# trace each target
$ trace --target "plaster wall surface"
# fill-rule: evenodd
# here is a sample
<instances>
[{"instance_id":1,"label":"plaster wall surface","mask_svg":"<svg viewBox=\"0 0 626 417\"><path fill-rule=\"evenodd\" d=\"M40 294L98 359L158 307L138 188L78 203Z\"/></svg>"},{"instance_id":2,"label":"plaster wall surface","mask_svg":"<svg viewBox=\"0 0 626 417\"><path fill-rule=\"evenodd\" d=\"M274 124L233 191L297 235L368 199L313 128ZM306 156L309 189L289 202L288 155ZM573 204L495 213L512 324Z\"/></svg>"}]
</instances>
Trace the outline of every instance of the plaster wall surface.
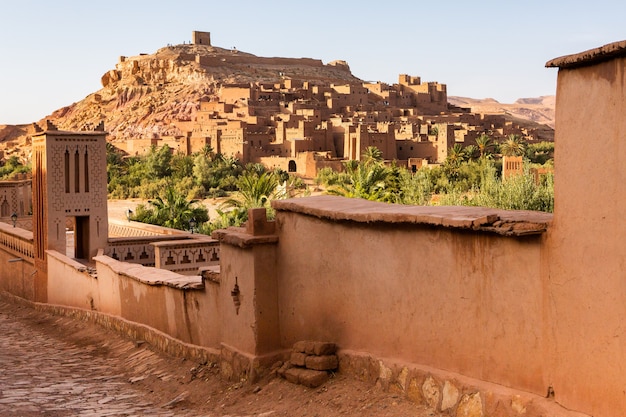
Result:
<instances>
[{"instance_id":1,"label":"plaster wall surface","mask_svg":"<svg viewBox=\"0 0 626 417\"><path fill-rule=\"evenodd\" d=\"M50 275L48 291L48 303L89 310L94 310L148 326L185 343L215 349L219 348L221 340L221 325L219 319L219 283L208 283L203 289L186 289L164 284L169 279L175 281L188 279L170 271L156 269L117 261L105 256L96 257L96 271L89 271L81 264L55 251L48 251L48 266Z\"/></svg>"},{"instance_id":2,"label":"plaster wall surface","mask_svg":"<svg viewBox=\"0 0 626 417\"><path fill-rule=\"evenodd\" d=\"M28 260L16 261L19 257L4 250L0 249L0 283L0 290L8 292L24 299L31 300L35 300L35 277L36 271L32 260Z\"/></svg>"},{"instance_id":3,"label":"plaster wall surface","mask_svg":"<svg viewBox=\"0 0 626 417\"><path fill-rule=\"evenodd\" d=\"M30 231L0 223L0 289L29 300L35 300L37 295L38 279L33 257L34 257L33 233Z\"/></svg>"},{"instance_id":4,"label":"plaster wall surface","mask_svg":"<svg viewBox=\"0 0 626 417\"><path fill-rule=\"evenodd\" d=\"M266 355L281 350L280 334L279 327L279 309L276 268L277 264L276 253L276 247L273 243L269 245L258 245L253 247L255 254L255 277L256 281L255 286L256 300L255 304L256 308L256 326L257 332L255 353L258 355Z\"/></svg>"},{"instance_id":5,"label":"plaster wall surface","mask_svg":"<svg viewBox=\"0 0 626 417\"><path fill-rule=\"evenodd\" d=\"M220 318L226 325L222 334L222 342L235 350L252 354L256 351L256 317L253 303L255 292L254 274L255 270L254 250L251 248L243 249L228 245L221 245L222 257L229 259L236 259L237 261L224 264L220 272L221 285L227 290L220 293L220 303L222 307ZM236 305L232 293L236 289L235 284L239 290L239 306Z\"/></svg>"},{"instance_id":6,"label":"plaster wall surface","mask_svg":"<svg viewBox=\"0 0 626 417\"><path fill-rule=\"evenodd\" d=\"M558 76L556 111L555 170L558 176L555 185L555 208L553 225L548 234L549 258L546 265L551 321L555 323L551 339L551 359L554 371L550 376L557 400L566 406L598 416L623 416L626 412L626 331L623 321L626 316L626 223L623 216L626 211L626 117L626 58L620 57L600 63L574 68L560 68Z\"/></svg>"},{"instance_id":7,"label":"plaster wall surface","mask_svg":"<svg viewBox=\"0 0 626 417\"><path fill-rule=\"evenodd\" d=\"M95 277L90 275L86 267L82 264L56 251L51 250L47 251L48 259L48 302L54 304L71 306L88 310L93 309L100 308L100 299L99 282Z\"/></svg>"},{"instance_id":8,"label":"plaster wall surface","mask_svg":"<svg viewBox=\"0 0 626 417\"><path fill-rule=\"evenodd\" d=\"M106 275L119 290L121 316L127 320L147 325L184 342L206 347L218 348L220 340L220 322L215 318L219 316L219 305L218 300L219 284L208 284L202 289L189 289L177 288L171 285L166 285L166 281L186 278L172 272L137 265L127 269L127 264L113 260L107 257L97 257L98 277Z\"/></svg>"},{"instance_id":9,"label":"plaster wall surface","mask_svg":"<svg viewBox=\"0 0 626 417\"><path fill-rule=\"evenodd\" d=\"M545 394L547 388L544 373L544 312L541 277L541 237L508 238L489 234L403 224L379 223L336 222L278 210L277 223L280 238L277 249L278 269L279 316L282 345L287 347L299 340L329 340L346 349L371 353L376 356L423 364L538 394Z\"/></svg>"}]
</instances>

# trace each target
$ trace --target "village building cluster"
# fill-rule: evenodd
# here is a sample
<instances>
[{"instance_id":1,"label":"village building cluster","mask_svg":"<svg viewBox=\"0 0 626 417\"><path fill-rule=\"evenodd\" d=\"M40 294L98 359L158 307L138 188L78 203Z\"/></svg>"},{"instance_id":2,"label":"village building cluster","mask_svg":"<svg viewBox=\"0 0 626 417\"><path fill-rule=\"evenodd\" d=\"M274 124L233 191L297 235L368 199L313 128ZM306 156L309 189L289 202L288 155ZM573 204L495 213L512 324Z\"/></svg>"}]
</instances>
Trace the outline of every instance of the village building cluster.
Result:
<instances>
[{"instance_id":1,"label":"village building cluster","mask_svg":"<svg viewBox=\"0 0 626 417\"><path fill-rule=\"evenodd\" d=\"M448 103L446 85L435 82L423 82L420 77L400 74L397 84L390 85L385 83L337 84L292 79L282 74L282 81L275 83L226 84L221 86L216 97L212 101L200 102L194 121L173 121L180 134L174 136L131 139L124 144L116 144L131 155L144 154L154 145L161 147L166 144L175 152L191 154L199 151L208 145L217 153L238 159L242 163L261 163L270 168L278 168L311 178L323 167L341 168L341 162L347 160L359 160L366 147L375 146L382 151L383 158L415 170L425 164L435 164L445 161L449 149L457 143L467 146L475 143L475 139L482 134L487 134L497 141L511 134L518 134L530 142L539 140L537 131L523 127L506 119L503 115L474 114L467 109L452 106ZM210 44L210 36L203 32L199 34L194 32L194 43Z\"/></svg>"}]
</instances>

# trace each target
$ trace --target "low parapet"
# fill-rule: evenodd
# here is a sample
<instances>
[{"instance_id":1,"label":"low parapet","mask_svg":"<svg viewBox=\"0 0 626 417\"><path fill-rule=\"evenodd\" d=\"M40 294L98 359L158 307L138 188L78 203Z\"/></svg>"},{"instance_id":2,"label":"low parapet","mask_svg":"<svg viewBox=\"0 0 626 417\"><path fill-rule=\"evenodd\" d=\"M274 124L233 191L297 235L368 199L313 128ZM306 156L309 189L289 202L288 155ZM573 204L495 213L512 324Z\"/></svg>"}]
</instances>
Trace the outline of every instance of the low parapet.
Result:
<instances>
[{"instance_id":1,"label":"low parapet","mask_svg":"<svg viewBox=\"0 0 626 417\"><path fill-rule=\"evenodd\" d=\"M351 221L363 223L400 223L474 230L494 233L505 236L516 236L544 234L552 220L552 214L532 211L515 211L478 207L442 206L414 206L390 204L359 199L352 199L335 196L315 196L285 200L276 200L272 202L272 207L278 211L289 211L313 216L324 219L340 221Z\"/></svg>"}]
</instances>

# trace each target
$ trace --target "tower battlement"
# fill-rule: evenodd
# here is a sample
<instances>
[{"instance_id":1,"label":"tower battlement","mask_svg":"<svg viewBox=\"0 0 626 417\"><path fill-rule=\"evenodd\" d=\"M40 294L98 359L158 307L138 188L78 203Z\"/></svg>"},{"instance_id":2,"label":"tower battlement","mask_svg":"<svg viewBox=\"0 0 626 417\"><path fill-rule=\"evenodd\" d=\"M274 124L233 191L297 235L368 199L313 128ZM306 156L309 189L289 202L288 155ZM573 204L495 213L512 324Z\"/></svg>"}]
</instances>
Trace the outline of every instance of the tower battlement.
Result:
<instances>
[{"instance_id":1,"label":"tower battlement","mask_svg":"<svg viewBox=\"0 0 626 417\"><path fill-rule=\"evenodd\" d=\"M211 46L211 43L210 32L194 31L192 31L192 43L196 45L202 45Z\"/></svg>"}]
</instances>

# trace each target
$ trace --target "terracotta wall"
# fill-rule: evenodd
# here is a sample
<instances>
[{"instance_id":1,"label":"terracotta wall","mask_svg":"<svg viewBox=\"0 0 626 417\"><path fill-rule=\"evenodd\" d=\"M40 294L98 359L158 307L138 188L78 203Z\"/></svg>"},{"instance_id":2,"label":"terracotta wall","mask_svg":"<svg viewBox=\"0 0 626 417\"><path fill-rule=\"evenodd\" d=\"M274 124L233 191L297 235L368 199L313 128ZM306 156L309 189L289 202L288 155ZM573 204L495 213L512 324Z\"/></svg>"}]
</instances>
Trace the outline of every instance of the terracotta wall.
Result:
<instances>
[{"instance_id":1,"label":"terracotta wall","mask_svg":"<svg viewBox=\"0 0 626 417\"><path fill-rule=\"evenodd\" d=\"M32 259L28 260L13 253L9 253L0 246L0 291L5 291L22 298L29 300L35 300L35 268Z\"/></svg>"},{"instance_id":2,"label":"terracotta wall","mask_svg":"<svg viewBox=\"0 0 626 417\"><path fill-rule=\"evenodd\" d=\"M623 416L626 412L626 327L624 323L626 315L626 223L623 218L626 211L626 117L626 58L622 57L592 65L559 69L556 109L555 166L555 203L554 222L549 234L549 258L544 265L547 282L546 294L550 307L550 320L555 323L550 339L553 372L550 376L557 400L569 408L581 410L596 416Z\"/></svg>"},{"instance_id":3,"label":"terracotta wall","mask_svg":"<svg viewBox=\"0 0 626 417\"><path fill-rule=\"evenodd\" d=\"M37 273L35 269L33 255L34 251L33 244L33 235L32 231L26 230L3 223L0 223L0 291L6 291L10 293L29 300L35 300L36 296Z\"/></svg>"},{"instance_id":4,"label":"terracotta wall","mask_svg":"<svg viewBox=\"0 0 626 417\"><path fill-rule=\"evenodd\" d=\"M228 264L221 272L221 284L224 289L221 293L221 302L224 307L220 319L224 325L222 335L224 344L234 351L247 354L251 357L266 355L281 350L278 334L277 303L277 294L275 282L275 245L261 245L244 249L223 244L224 256L238 261ZM238 301L235 303L235 293Z\"/></svg>"},{"instance_id":5,"label":"terracotta wall","mask_svg":"<svg viewBox=\"0 0 626 417\"><path fill-rule=\"evenodd\" d=\"M120 317L131 322L141 323L183 342L213 349L219 349L221 341L221 324L220 320L219 283L207 281L204 288L188 289L182 288L181 276L172 272L120 262L105 256L95 257L97 278L81 264L55 251L48 251L48 303L91 310Z\"/></svg>"},{"instance_id":6,"label":"terracotta wall","mask_svg":"<svg viewBox=\"0 0 626 417\"><path fill-rule=\"evenodd\" d=\"M48 257L48 303L75 307L88 310L101 310L113 314L119 313L119 305L116 309L108 305L102 310L102 304L100 300L100 290L99 286L100 282L96 279L95 274L91 276L87 268L82 264L56 251L47 251ZM104 300L108 304L109 297L104 295Z\"/></svg>"},{"instance_id":7,"label":"terracotta wall","mask_svg":"<svg viewBox=\"0 0 626 417\"><path fill-rule=\"evenodd\" d=\"M512 238L483 233L472 233L449 229L386 223L370 224L331 221L278 210L277 221L280 232L277 252L280 331L282 346L288 347L298 340L327 340L335 342L343 349L370 353L380 358L393 358L456 372L482 380L544 395L547 389L544 372L544 303L541 275L542 237Z\"/></svg>"}]
</instances>

